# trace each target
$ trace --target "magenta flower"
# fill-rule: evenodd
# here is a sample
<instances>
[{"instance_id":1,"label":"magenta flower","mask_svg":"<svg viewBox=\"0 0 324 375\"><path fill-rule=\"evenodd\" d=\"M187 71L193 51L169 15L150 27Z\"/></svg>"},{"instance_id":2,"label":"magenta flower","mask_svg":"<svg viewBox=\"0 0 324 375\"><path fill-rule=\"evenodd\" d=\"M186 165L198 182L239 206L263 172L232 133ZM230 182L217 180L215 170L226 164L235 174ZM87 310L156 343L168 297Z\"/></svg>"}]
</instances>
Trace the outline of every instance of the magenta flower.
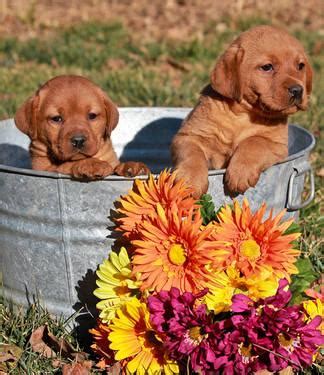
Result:
<instances>
[{"instance_id":1,"label":"magenta flower","mask_svg":"<svg viewBox=\"0 0 324 375\"><path fill-rule=\"evenodd\" d=\"M173 288L169 291L162 291L155 296L149 297L148 302L152 324L163 337L163 343L170 358L186 365L189 357L191 370L206 374L239 374L245 375L252 374L260 370L275 372L282 370L289 365L295 369L300 370L307 368L312 364L314 355L320 345L324 343L324 338L318 328L322 319L319 316L307 323L302 308L298 306L288 306L292 295L286 288L288 284L286 280L280 280L277 295L255 302L245 295L237 294L232 299L232 313L221 315L208 314L205 305L197 305L198 300L205 292L195 295L188 293L180 294L179 289Z\"/></svg>"},{"instance_id":2,"label":"magenta flower","mask_svg":"<svg viewBox=\"0 0 324 375\"><path fill-rule=\"evenodd\" d=\"M258 349L254 347L252 343L256 338L252 321L251 319L247 325L235 327L230 318L225 321L220 323L225 323L222 330L221 324L218 328L223 333L213 347L217 360L215 361L214 374L229 374L227 375L238 374L243 375L252 374L267 367L263 363L259 361Z\"/></svg>"},{"instance_id":3,"label":"magenta flower","mask_svg":"<svg viewBox=\"0 0 324 375\"><path fill-rule=\"evenodd\" d=\"M321 317L316 317L309 323L305 322L303 310L300 306L287 306L291 298L291 293L285 290L288 284L287 280L280 280L279 287L276 295L256 302L243 295L235 295L232 300L232 310L236 313L231 319L237 332L235 337L245 337L244 348L247 347L251 349L251 356L255 355L258 359L258 366L272 372L280 371L289 365L296 369L303 369L309 367L313 361L313 356L321 344L324 343L324 338L318 329L321 322Z\"/></svg>"},{"instance_id":4,"label":"magenta flower","mask_svg":"<svg viewBox=\"0 0 324 375\"><path fill-rule=\"evenodd\" d=\"M207 290L195 295L188 292L181 294L178 288L171 288L171 291L162 291L148 298L148 304L151 317L151 323L160 334L163 334L164 340L164 344L170 358L180 362L183 362L185 367L189 356L192 371L199 371L203 373L214 370L215 366L218 362L213 349L217 340L217 331L212 321L212 316L207 314L205 305L197 305L197 299L206 294Z\"/></svg>"}]
</instances>

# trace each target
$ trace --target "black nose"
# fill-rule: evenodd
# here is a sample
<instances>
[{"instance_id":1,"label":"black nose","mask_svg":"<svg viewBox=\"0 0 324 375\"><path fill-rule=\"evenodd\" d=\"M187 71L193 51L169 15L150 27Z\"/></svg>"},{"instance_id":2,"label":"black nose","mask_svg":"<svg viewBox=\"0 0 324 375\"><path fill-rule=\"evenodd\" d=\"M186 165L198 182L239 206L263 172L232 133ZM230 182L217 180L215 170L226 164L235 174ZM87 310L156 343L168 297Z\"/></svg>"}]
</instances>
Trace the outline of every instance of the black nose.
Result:
<instances>
[{"instance_id":1,"label":"black nose","mask_svg":"<svg viewBox=\"0 0 324 375\"><path fill-rule=\"evenodd\" d=\"M72 146L78 149L82 149L86 140L86 138L85 137L81 135L76 135L78 136L74 136L70 139L71 141Z\"/></svg>"},{"instance_id":2,"label":"black nose","mask_svg":"<svg viewBox=\"0 0 324 375\"><path fill-rule=\"evenodd\" d=\"M303 92L303 87L300 85L293 85L288 88L288 91L291 97L294 99L300 100L302 98Z\"/></svg>"}]
</instances>

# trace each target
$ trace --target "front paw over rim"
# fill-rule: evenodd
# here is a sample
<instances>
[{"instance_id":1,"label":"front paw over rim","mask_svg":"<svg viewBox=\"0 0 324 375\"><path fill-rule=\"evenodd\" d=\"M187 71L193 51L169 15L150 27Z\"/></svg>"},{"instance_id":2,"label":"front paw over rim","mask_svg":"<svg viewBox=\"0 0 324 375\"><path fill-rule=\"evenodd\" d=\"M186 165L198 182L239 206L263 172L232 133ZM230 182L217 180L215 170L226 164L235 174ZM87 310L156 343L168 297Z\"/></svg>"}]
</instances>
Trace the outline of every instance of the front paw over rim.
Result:
<instances>
[{"instance_id":1,"label":"front paw over rim","mask_svg":"<svg viewBox=\"0 0 324 375\"><path fill-rule=\"evenodd\" d=\"M247 189L256 185L258 181L260 176L260 172L254 168L250 166L234 164L230 164L227 169L225 175L225 183L228 189L232 193L244 193Z\"/></svg>"},{"instance_id":2,"label":"front paw over rim","mask_svg":"<svg viewBox=\"0 0 324 375\"><path fill-rule=\"evenodd\" d=\"M77 179L81 179L94 180L101 179L113 173L113 169L109 163L107 162L95 159L85 159L80 161L79 161L72 167L72 171L71 173L73 177Z\"/></svg>"},{"instance_id":3,"label":"front paw over rim","mask_svg":"<svg viewBox=\"0 0 324 375\"><path fill-rule=\"evenodd\" d=\"M129 161L127 162L123 162L118 165L115 169L114 171L117 175L127 177L133 177L139 175L148 175L150 172L149 168L143 163L141 162L137 162Z\"/></svg>"}]
</instances>

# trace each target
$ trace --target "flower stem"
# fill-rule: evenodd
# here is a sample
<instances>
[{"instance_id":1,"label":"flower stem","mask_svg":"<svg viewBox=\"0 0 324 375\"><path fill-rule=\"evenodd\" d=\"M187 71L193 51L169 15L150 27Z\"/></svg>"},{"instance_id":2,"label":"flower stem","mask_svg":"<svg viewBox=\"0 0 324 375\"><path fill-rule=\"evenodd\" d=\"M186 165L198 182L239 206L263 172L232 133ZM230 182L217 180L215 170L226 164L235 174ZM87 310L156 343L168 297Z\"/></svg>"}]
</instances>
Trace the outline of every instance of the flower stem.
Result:
<instances>
[{"instance_id":1,"label":"flower stem","mask_svg":"<svg viewBox=\"0 0 324 375\"><path fill-rule=\"evenodd\" d=\"M303 369L299 364L292 360L280 354L268 349L267 348L262 346L258 344L253 343L254 346L261 349L269 352L276 356L277 356L298 367L302 370Z\"/></svg>"}]
</instances>

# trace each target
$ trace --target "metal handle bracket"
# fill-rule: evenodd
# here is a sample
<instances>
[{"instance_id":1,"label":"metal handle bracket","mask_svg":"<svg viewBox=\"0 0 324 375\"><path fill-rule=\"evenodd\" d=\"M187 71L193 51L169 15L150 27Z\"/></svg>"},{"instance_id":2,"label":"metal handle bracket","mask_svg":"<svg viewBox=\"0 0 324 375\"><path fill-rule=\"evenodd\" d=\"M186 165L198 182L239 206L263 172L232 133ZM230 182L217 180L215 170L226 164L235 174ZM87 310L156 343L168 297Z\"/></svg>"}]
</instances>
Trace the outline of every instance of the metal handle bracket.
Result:
<instances>
[{"instance_id":1,"label":"metal handle bracket","mask_svg":"<svg viewBox=\"0 0 324 375\"><path fill-rule=\"evenodd\" d=\"M314 175L311 167L309 163L307 163L301 168L295 168L290 176L288 184L287 203L287 209L291 211L295 211L305 207L314 199L315 193L315 186ZM303 175L305 174L308 173L310 177L310 192L308 198L303 202L294 204L293 201L293 190L294 182L295 178Z\"/></svg>"}]
</instances>

